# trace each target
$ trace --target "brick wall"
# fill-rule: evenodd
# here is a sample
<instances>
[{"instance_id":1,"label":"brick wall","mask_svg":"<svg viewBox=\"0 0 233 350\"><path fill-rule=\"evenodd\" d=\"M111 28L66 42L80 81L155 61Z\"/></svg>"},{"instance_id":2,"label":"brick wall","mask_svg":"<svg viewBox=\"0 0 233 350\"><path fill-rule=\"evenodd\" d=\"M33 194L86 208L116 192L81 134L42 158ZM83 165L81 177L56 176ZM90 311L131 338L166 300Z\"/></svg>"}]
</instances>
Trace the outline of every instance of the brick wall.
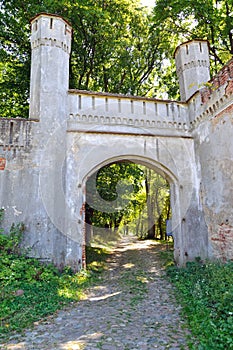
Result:
<instances>
[{"instance_id":1,"label":"brick wall","mask_svg":"<svg viewBox=\"0 0 233 350\"><path fill-rule=\"evenodd\" d=\"M220 87L226 84L227 84L226 89L226 94L228 95L233 93L233 57L219 72L216 76L215 76L208 82L206 87L200 90L201 96L201 100L203 104L208 102L210 100L212 93Z\"/></svg>"}]
</instances>

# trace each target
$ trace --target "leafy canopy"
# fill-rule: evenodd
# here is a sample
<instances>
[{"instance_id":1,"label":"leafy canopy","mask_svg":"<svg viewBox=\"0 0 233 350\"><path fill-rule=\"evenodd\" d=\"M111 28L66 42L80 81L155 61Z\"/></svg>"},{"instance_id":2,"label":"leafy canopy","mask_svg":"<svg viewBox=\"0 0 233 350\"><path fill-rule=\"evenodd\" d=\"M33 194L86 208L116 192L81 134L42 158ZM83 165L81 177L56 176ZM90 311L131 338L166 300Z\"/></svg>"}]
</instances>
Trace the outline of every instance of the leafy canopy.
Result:
<instances>
[{"instance_id":1,"label":"leafy canopy","mask_svg":"<svg viewBox=\"0 0 233 350\"><path fill-rule=\"evenodd\" d=\"M0 18L0 117L28 117L30 70L30 19L39 12L56 13L69 21L74 28L70 69L70 87L74 88L153 97L178 99L179 95L173 55L176 46L182 42L195 38L209 39L212 62L212 72L218 70L233 54L232 22L233 16L233 1L221 0L181 0L157 0L153 11L150 12L141 6L139 0L26 0L1 0Z\"/></svg>"}]
</instances>

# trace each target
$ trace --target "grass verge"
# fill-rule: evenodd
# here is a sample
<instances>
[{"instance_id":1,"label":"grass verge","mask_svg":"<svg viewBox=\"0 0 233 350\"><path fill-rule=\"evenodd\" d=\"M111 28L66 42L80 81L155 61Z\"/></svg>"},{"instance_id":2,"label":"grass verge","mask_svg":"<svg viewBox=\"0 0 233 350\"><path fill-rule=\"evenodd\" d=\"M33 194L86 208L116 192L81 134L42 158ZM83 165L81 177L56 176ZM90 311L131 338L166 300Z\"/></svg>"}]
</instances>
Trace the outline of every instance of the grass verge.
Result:
<instances>
[{"instance_id":1,"label":"grass verge","mask_svg":"<svg viewBox=\"0 0 233 350\"><path fill-rule=\"evenodd\" d=\"M218 350L233 349L233 262L229 262L225 264L217 262L208 262L204 264L199 261L193 262L189 262L185 268L178 268L172 265L172 255L168 252L164 252L162 258L167 269L167 275L169 279L175 287L176 296L182 307L184 317L186 318L190 329L198 341L199 345L195 344L190 344L190 349L201 350Z\"/></svg>"},{"instance_id":2,"label":"grass verge","mask_svg":"<svg viewBox=\"0 0 233 350\"><path fill-rule=\"evenodd\" d=\"M8 237L0 233L0 342L4 342L16 332L20 333L43 318L56 312L56 311L73 302L77 302L85 293L85 289L99 279L99 273L104 269L105 265L104 261L108 255L108 250L88 247L88 259L87 270L74 273L67 267L61 272L52 265L46 265L42 264L37 260L21 255L19 247L23 229L21 225L17 226L13 226Z\"/></svg>"}]
</instances>

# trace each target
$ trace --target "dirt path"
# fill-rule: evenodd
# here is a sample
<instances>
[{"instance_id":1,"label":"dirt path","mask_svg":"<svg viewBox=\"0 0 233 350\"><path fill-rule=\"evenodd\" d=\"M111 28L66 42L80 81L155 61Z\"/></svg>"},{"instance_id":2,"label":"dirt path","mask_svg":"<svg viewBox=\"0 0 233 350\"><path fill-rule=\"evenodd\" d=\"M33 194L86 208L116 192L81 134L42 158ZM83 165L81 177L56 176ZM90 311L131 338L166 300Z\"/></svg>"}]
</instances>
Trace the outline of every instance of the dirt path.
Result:
<instances>
[{"instance_id":1,"label":"dirt path","mask_svg":"<svg viewBox=\"0 0 233 350\"><path fill-rule=\"evenodd\" d=\"M27 331L25 336L17 341L12 340L4 349L57 350L137 350L168 349L173 350L188 349L187 342L189 331L185 328L179 314L180 308L174 300L172 288L163 277L164 273L159 261L159 253L161 247L150 242L139 242L132 238L124 238L115 249L108 262L108 269L101 278L99 284L89 290L87 298L67 309L58 312L54 318L49 318L31 330Z\"/></svg>"}]
</instances>

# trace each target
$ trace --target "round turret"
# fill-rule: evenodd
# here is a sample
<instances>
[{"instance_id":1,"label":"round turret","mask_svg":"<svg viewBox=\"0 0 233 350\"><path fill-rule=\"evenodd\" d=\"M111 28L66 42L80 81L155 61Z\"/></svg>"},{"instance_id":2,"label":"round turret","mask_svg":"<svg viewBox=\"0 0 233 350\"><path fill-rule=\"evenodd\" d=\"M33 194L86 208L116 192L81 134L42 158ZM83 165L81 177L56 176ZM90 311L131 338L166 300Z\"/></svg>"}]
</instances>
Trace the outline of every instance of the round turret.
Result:
<instances>
[{"instance_id":1,"label":"round turret","mask_svg":"<svg viewBox=\"0 0 233 350\"><path fill-rule=\"evenodd\" d=\"M31 20L31 45L32 49L31 70L30 95L30 118L34 118L42 120L51 116L56 119L61 117L63 113L57 110L59 105L65 105L66 96L69 85L69 58L71 47L71 41L72 29L68 22L59 16L41 13ZM46 106L50 106L50 111Z\"/></svg>"},{"instance_id":2,"label":"round turret","mask_svg":"<svg viewBox=\"0 0 233 350\"><path fill-rule=\"evenodd\" d=\"M208 42L203 40L193 40L182 44L176 49L175 54L176 68L179 81L181 100L186 101L207 82L208 82L210 78L209 69L209 49Z\"/></svg>"}]
</instances>

